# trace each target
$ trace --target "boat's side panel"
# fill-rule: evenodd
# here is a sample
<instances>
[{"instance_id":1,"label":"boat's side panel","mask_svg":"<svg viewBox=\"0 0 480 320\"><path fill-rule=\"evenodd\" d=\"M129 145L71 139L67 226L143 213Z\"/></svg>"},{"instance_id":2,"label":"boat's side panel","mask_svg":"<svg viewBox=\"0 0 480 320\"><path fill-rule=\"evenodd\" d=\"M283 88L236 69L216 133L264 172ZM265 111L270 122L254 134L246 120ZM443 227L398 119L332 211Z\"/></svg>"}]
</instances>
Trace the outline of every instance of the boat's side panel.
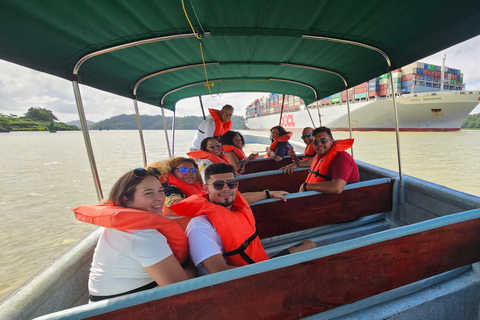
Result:
<instances>
[{"instance_id":1,"label":"boat's side panel","mask_svg":"<svg viewBox=\"0 0 480 320\"><path fill-rule=\"evenodd\" d=\"M199 319L222 318L235 319L258 318L283 319L298 319L338 307L409 284L434 275L475 262L480 260L480 232L480 220L478 218L380 242L263 273L257 274L154 301L91 317L88 319L116 319L120 318L137 319L156 319L160 318L181 319L192 318Z\"/></svg>"},{"instance_id":2,"label":"boat's side panel","mask_svg":"<svg viewBox=\"0 0 480 320\"><path fill-rule=\"evenodd\" d=\"M316 194L293 198L289 198L286 202L280 201L270 202L251 206L253 212L257 223L257 231L261 239L274 236L341 222L353 220L362 217L378 213L387 212L392 211L392 202L393 182L389 182L376 185L346 190L339 195L320 194Z\"/></svg>"}]
</instances>

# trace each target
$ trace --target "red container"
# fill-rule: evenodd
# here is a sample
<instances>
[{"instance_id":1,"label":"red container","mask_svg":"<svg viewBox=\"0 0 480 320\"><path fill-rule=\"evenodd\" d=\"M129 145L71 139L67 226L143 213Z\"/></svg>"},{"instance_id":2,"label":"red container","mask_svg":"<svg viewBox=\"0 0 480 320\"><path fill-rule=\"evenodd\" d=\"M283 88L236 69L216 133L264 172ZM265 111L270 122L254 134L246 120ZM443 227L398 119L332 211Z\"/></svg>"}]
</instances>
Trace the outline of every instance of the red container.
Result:
<instances>
[{"instance_id":1,"label":"red container","mask_svg":"<svg viewBox=\"0 0 480 320\"><path fill-rule=\"evenodd\" d=\"M388 91L389 90L385 89L383 90L379 90L378 93L379 96L383 96L387 95Z\"/></svg>"},{"instance_id":2,"label":"red container","mask_svg":"<svg viewBox=\"0 0 480 320\"><path fill-rule=\"evenodd\" d=\"M368 94L369 97L374 97L379 93L376 91L370 91Z\"/></svg>"},{"instance_id":3,"label":"red container","mask_svg":"<svg viewBox=\"0 0 480 320\"><path fill-rule=\"evenodd\" d=\"M379 91L386 90L387 90L388 86L388 84L381 84L383 85L379 85Z\"/></svg>"},{"instance_id":4,"label":"red container","mask_svg":"<svg viewBox=\"0 0 480 320\"><path fill-rule=\"evenodd\" d=\"M324 99L326 100L321 100L321 104L323 105L330 104L330 99Z\"/></svg>"},{"instance_id":5,"label":"red container","mask_svg":"<svg viewBox=\"0 0 480 320\"><path fill-rule=\"evenodd\" d=\"M355 94L364 93L368 90L367 89L366 87L362 88L355 88Z\"/></svg>"},{"instance_id":6,"label":"red container","mask_svg":"<svg viewBox=\"0 0 480 320\"><path fill-rule=\"evenodd\" d=\"M407 81L409 81L413 79L413 74L409 74L402 76L401 79L402 82Z\"/></svg>"}]
</instances>

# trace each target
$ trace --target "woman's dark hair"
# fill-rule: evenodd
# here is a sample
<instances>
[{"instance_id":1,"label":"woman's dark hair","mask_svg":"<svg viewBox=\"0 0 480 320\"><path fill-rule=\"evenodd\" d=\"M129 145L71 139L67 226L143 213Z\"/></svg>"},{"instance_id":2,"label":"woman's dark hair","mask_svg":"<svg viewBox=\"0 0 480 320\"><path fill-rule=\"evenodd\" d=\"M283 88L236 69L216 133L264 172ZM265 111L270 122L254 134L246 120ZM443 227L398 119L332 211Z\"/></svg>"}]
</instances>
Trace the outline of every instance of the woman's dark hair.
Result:
<instances>
[{"instance_id":1,"label":"woman's dark hair","mask_svg":"<svg viewBox=\"0 0 480 320\"><path fill-rule=\"evenodd\" d=\"M240 136L242 143L242 148L245 144L245 140L243 136L240 132L234 131Z\"/></svg>"},{"instance_id":2,"label":"woman's dark hair","mask_svg":"<svg viewBox=\"0 0 480 320\"><path fill-rule=\"evenodd\" d=\"M212 139L216 141L218 144L218 140L216 138L212 137L208 137L204 139L203 139L201 143L200 149L204 151L211 152L207 149L208 141Z\"/></svg>"},{"instance_id":3,"label":"woman's dark hair","mask_svg":"<svg viewBox=\"0 0 480 320\"><path fill-rule=\"evenodd\" d=\"M127 207L125 196L129 201L133 201L134 194L136 190L137 185L141 183L146 176L152 176L158 179L160 175L160 173L156 168L150 167L146 169L140 168L130 171L125 174L116 182L111 191L109 198L105 199L102 203L114 204L112 205L118 206Z\"/></svg>"},{"instance_id":4,"label":"woman's dark hair","mask_svg":"<svg viewBox=\"0 0 480 320\"><path fill-rule=\"evenodd\" d=\"M282 136L289 133L281 126L275 126L270 129L271 134L273 130L276 129L279 131L279 136ZM275 140L271 139L273 143L273 141Z\"/></svg>"},{"instance_id":5,"label":"woman's dark hair","mask_svg":"<svg viewBox=\"0 0 480 320\"><path fill-rule=\"evenodd\" d=\"M239 135L241 139L242 138L240 134L238 132L234 131L229 131L220 137L220 143L223 145L234 145L233 142L233 138L236 136L234 135ZM243 142L243 139L242 140Z\"/></svg>"}]
</instances>

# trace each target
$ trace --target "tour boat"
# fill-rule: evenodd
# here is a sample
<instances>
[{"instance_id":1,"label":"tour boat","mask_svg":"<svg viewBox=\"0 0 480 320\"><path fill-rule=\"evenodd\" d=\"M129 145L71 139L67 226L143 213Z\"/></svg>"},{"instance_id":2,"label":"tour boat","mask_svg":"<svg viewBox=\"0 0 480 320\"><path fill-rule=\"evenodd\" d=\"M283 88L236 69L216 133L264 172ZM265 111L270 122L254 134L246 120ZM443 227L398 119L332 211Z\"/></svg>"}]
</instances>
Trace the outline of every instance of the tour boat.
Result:
<instances>
[{"instance_id":1,"label":"tour boat","mask_svg":"<svg viewBox=\"0 0 480 320\"><path fill-rule=\"evenodd\" d=\"M80 94L80 84L131 98L138 118L137 100L174 111L176 102L187 97L234 92L276 92L300 97L308 104L359 84L480 34L480 7L469 2L427 1L298 1L235 0L215 1L138 1L112 0L52 2L0 0L1 59L71 80L99 201L103 197ZM0 317L6 319L159 319L213 318L246 319L332 319L471 319L479 317L480 283L479 273L480 249L480 198L404 175L401 166L400 148L397 143L399 169L397 173L358 161L361 182L347 186L341 195L328 195L312 191L288 195L287 203L272 198L252 204L259 234L268 253L274 253L301 239L313 239L318 248L158 288L87 304L87 279L93 251L100 229L94 232L0 304ZM253 172L239 178L242 190L254 190L267 181L271 189L297 184L305 173L304 169L287 178L272 159L260 159L247 164ZM391 102L398 144L399 134L396 100L394 95ZM248 136L249 143L268 143L268 137ZM144 166L147 162L140 121L138 121ZM170 156L176 153L166 136Z\"/></svg>"}]
</instances>

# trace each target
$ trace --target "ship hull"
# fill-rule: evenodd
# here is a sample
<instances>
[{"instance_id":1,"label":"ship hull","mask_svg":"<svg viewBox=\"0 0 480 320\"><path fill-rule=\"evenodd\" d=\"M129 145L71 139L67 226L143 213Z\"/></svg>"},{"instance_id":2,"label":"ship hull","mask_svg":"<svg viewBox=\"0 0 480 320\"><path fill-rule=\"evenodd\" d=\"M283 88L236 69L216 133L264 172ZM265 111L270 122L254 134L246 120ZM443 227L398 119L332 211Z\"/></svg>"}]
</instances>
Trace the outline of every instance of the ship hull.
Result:
<instances>
[{"instance_id":1,"label":"ship hull","mask_svg":"<svg viewBox=\"0 0 480 320\"><path fill-rule=\"evenodd\" d=\"M468 91L466 92L443 92L410 94L397 97L397 104L400 131L458 131L466 117L480 102L480 91ZM314 125L316 127L323 125L335 130L349 130L348 121L347 105L345 103L332 106L320 107L321 122L316 108L302 108L298 111L283 112L280 123L280 113L250 118L246 119L246 126L251 129L258 130L267 130L279 124L290 129L301 129L305 127ZM392 99L371 99L367 101L355 102L350 103L350 122L353 130L362 131L390 131L395 129L395 124Z\"/></svg>"}]
</instances>

